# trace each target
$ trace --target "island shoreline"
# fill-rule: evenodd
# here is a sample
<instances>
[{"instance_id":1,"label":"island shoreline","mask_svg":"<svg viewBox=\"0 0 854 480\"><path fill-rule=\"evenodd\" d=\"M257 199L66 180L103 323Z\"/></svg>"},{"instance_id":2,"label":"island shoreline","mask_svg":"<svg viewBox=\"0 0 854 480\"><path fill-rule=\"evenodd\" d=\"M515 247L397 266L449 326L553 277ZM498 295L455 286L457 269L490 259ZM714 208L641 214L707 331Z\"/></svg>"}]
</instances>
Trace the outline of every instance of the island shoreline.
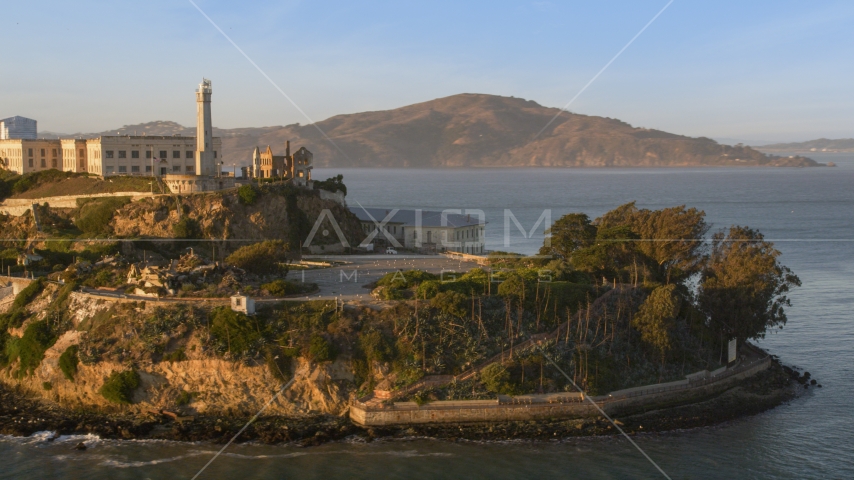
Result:
<instances>
[{"instance_id":1,"label":"island shoreline","mask_svg":"<svg viewBox=\"0 0 854 480\"><path fill-rule=\"evenodd\" d=\"M599 417L556 419L548 421L489 422L466 424L434 424L375 427L362 427L352 423L346 416L318 414L298 417L271 416L261 418L244 431L236 441L240 443L251 442L272 445L288 444L307 447L357 437L365 441L410 439L414 437L453 441L502 441L521 440L546 441L573 438L615 435L620 434L606 419ZM27 397L4 384L0 389L0 434L26 438L37 432L53 432L55 437L72 435L94 435L101 439L120 440L158 440L223 444L232 438L248 420L244 417L203 415L190 420L176 419L165 416L130 414L111 414L102 412L68 410L48 402ZM631 435L642 433L665 433L713 426L765 412L799 397L810 385L809 373L802 375L775 360L769 369L742 380L726 390L710 397L687 403L643 407L615 419L624 431Z\"/></svg>"}]
</instances>

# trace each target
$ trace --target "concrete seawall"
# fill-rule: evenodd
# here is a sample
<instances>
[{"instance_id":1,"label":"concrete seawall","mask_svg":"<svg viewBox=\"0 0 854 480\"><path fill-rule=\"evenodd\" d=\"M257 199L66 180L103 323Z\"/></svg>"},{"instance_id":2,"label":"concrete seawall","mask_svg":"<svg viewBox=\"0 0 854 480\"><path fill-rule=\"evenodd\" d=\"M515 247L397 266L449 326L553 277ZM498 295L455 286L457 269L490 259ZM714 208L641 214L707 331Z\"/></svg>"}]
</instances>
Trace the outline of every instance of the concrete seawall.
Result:
<instances>
[{"instance_id":1,"label":"concrete seawall","mask_svg":"<svg viewBox=\"0 0 854 480\"><path fill-rule=\"evenodd\" d=\"M509 399L431 402L420 406L412 402L400 402L389 405L370 405L355 401L350 407L350 419L361 426L383 426L394 425L496 422L542 420L561 418L580 418L598 415L598 410L579 394L565 394L564 398L548 398L553 396L525 396ZM670 403L698 401L724 391L735 383L767 369L771 366L771 357L766 357L748 364L740 366L719 375L694 382L682 381L648 386L590 398L611 415L623 415L633 411Z\"/></svg>"}]
</instances>

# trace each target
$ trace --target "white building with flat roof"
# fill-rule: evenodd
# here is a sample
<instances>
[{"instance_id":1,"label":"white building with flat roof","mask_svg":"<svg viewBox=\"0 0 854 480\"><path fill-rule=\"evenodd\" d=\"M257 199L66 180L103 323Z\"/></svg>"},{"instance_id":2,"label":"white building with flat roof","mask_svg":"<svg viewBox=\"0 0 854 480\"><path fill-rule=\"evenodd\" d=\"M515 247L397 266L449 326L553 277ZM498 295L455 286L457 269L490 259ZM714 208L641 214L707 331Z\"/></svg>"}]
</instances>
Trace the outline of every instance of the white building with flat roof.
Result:
<instances>
[{"instance_id":1,"label":"white building with flat roof","mask_svg":"<svg viewBox=\"0 0 854 480\"><path fill-rule=\"evenodd\" d=\"M443 212L437 211L350 207L351 212L359 218L366 238L373 236L369 243L376 243L395 247L400 246L410 249L431 252L443 252L448 251L471 254L486 254L485 241L485 219L481 216L456 213L460 210ZM394 245L389 237L394 238L398 245Z\"/></svg>"}]
</instances>

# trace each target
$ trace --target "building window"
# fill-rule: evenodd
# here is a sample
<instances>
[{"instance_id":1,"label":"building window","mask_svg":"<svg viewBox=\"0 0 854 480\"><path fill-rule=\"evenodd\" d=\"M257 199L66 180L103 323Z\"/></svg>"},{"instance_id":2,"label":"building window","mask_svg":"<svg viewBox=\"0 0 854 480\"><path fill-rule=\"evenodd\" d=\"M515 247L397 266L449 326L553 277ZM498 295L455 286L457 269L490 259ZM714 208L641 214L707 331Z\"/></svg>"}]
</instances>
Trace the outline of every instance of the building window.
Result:
<instances>
[{"instance_id":1,"label":"building window","mask_svg":"<svg viewBox=\"0 0 854 480\"><path fill-rule=\"evenodd\" d=\"M52 149L52 156L57 156L57 149Z\"/></svg>"},{"instance_id":2,"label":"building window","mask_svg":"<svg viewBox=\"0 0 854 480\"><path fill-rule=\"evenodd\" d=\"M105 174L112 174L114 170L114 167L112 166L108 166L107 165Z\"/></svg>"},{"instance_id":3,"label":"building window","mask_svg":"<svg viewBox=\"0 0 854 480\"><path fill-rule=\"evenodd\" d=\"M152 171L152 167L149 165L148 164L145 168L145 172L148 173L150 173Z\"/></svg>"},{"instance_id":4,"label":"building window","mask_svg":"<svg viewBox=\"0 0 854 480\"><path fill-rule=\"evenodd\" d=\"M180 173L180 166L176 166L178 165L172 167L172 171L175 172Z\"/></svg>"},{"instance_id":5,"label":"building window","mask_svg":"<svg viewBox=\"0 0 854 480\"><path fill-rule=\"evenodd\" d=\"M119 166L118 169L119 173L126 173L127 171L127 167L125 166Z\"/></svg>"},{"instance_id":6,"label":"building window","mask_svg":"<svg viewBox=\"0 0 854 480\"><path fill-rule=\"evenodd\" d=\"M186 166L186 172L190 173L194 172L194 166Z\"/></svg>"},{"instance_id":7,"label":"building window","mask_svg":"<svg viewBox=\"0 0 854 480\"><path fill-rule=\"evenodd\" d=\"M118 151L118 158L123 159L127 158L127 152L125 151Z\"/></svg>"},{"instance_id":8,"label":"building window","mask_svg":"<svg viewBox=\"0 0 854 480\"><path fill-rule=\"evenodd\" d=\"M167 158L167 151L159 151L160 159L164 159Z\"/></svg>"},{"instance_id":9,"label":"building window","mask_svg":"<svg viewBox=\"0 0 854 480\"><path fill-rule=\"evenodd\" d=\"M53 158L51 164L52 164L52 168L56 168L57 166L57 159Z\"/></svg>"},{"instance_id":10,"label":"building window","mask_svg":"<svg viewBox=\"0 0 854 480\"><path fill-rule=\"evenodd\" d=\"M214 151L214 158L217 158L217 151Z\"/></svg>"},{"instance_id":11,"label":"building window","mask_svg":"<svg viewBox=\"0 0 854 480\"><path fill-rule=\"evenodd\" d=\"M43 158L45 155L45 151L46 153L45 149L40 149L40 153Z\"/></svg>"},{"instance_id":12,"label":"building window","mask_svg":"<svg viewBox=\"0 0 854 480\"><path fill-rule=\"evenodd\" d=\"M139 173L140 171L140 167L138 166L132 166L131 168L131 172L134 173Z\"/></svg>"},{"instance_id":13,"label":"building window","mask_svg":"<svg viewBox=\"0 0 854 480\"><path fill-rule=\"evenodd\" d=\"M180 157L180 151L173 151L172 154L172 158L177 159L181 158Z\"/></svg>"},{"instance_id":14,"label":"building window","mask_svg":"<svg viewBox=\"0 0 854 480\"><path fill-rule=\"evenodd\" d=\"M34 149L30 148L28 150L28 156L33 156L33 150ZM31 164L30 166L32 166Z\"/></svg>"},{"instance_id":15,"label":"building window","mask_svg":"<svg viewBox=\"0 0 854 480\"><path fill-rule=\"evenodd\" d=\"M146 159L151 159L152 157L152 150L151 152L150 150L145 152L146 154Z\"/></svg>"},{"instance_id":16,"label":"building window","mask_svg":"<svg viewBox=\"0 0 854 480\"><path fill-rule=\"evenodd\" d=\"M33 166L33 160L31 157L28 162L29 165L28 165L31 169Z\"/></svg>"},{"instance_id":17,"label":"building window","mask_svg":"<svg viewBox=\"0 0 854 480\"><path fill-rule=\"evenodd\" d=\"M46 167L46 161L43 157L41 160L41 167L44 168Z\"/></svg>"},{"instance_id":18,"label":"building window","mask_svg":"<svg viewBox=\"0 0 854 480\"><path fill-rule=\"evenodd\" d=\"M114 158L114 151L110 150L106 150L108 151L105 151L105 157L106 159L110 159Z\"/></svg>"},{"instance_id":19,"label":"building window","mask_svg":"<svg viewBox=\"0 0 854 480\"><path fill-rule=\"evenodd\" d=\"M140 158L139 151L132 151L131 154L131 158L137 159Z\"/></svg>"},{"instance_id":20,"label":"building window","mask_svg":"<svg viewBox=\"0 0 854 480\"><path fill-rule=\"evenodd\" d=\"M84 157L85 155L85 150L81 149L79 151L79 155L80 157Z\"/></svg>"},{"instance_id":21,"label":"building window","mask_svg":"<svg viewBox=\"0 0 854 480\"><path fill-rule=\"evenodd\" d=\"M190 159L194 158L194 152L189 150L185 152L185 158Z\"/></svg>"}]
</instances>

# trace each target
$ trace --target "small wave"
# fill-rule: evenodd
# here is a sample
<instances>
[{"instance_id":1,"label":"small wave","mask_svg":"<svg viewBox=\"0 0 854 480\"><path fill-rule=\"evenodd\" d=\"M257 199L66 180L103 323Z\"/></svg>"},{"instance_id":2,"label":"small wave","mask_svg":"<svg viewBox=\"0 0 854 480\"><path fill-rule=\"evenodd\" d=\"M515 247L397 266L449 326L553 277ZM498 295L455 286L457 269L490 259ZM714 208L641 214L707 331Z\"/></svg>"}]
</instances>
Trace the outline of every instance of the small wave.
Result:
<instances>
[{"instance_id":1,"label":"small wave","mask_svg":"<svg viewBox=\"0 0 854 480\"><path fill-rule=\"evenodd\" d=\"M187 454L171 457L139 461L125 461L114 459L107 459L100 464L102 466L117 468L135 468L151 466L166 463L172 462L207 454L207 452L193 452Z\"/></svg>"},{"instance_id":2,"label":"small wave","mask_svg":"<svg viewBox=\"0 0 854 480\"><path fill-rule=\"evenodd\" d=\"M293 458L314 455L344 455L367 456L382 456L412 458L419 457L449 457L454 455L447 453L432 452L426 453L412 450L407 451L369 452L338 451L330 452L292 452L281 454L264 454L254 455L229 452L223 452L222 457L226 457L245 460L264 460ZM216 451L195 451L183 455L147 460L130 461L107 457L99 466L118 468L139 468L178 461L189 458L201 456L214 456Z\"/></svg>"}]
</instances>

